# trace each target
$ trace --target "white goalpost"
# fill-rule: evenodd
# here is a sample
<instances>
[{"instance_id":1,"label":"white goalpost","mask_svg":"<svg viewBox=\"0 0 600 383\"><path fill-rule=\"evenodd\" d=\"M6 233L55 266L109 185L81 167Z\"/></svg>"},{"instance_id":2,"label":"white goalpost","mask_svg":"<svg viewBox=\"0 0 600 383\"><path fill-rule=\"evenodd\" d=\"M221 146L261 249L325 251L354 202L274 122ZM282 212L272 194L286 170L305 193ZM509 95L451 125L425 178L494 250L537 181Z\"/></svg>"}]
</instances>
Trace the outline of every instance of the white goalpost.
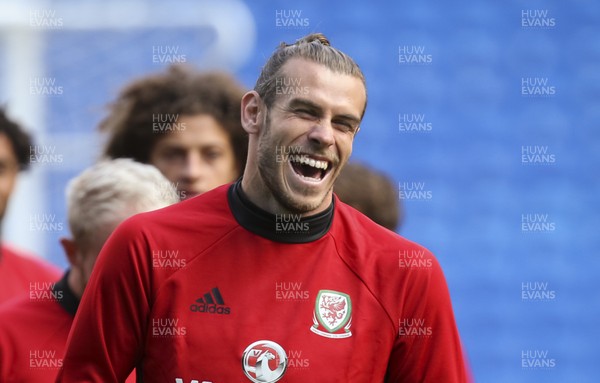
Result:
<instances>
[{"instance_id":1,"label":"white goalpost","mask_svg":"<svg viewBox=\"0 0 600 383\"><path fill-rule=\"evenodd\" d=\"M0 103L8 104L8 114L22 124L33 134L36 142L52 133L52 142L63 142L72 146L75 140L83 140L82 147L91 140L88 134L77 136L49 132L46 123L47 99L30 91L30 83L37 78L44 78L47 71L44 59L44 50L46 46L46 34L58 29L69 32L88 31L129 31L138 29L171 30L178 28L209 28L214 36L201 59L192 63L201 68L216 68L234 71L246 62L254 50L256 30L254 18L247 6L241 0L154 2L140 0L130 1L115 0L92 2L62 1L0 1L0 45L3 71L0 75ZM20 175L2 226L2 239L43 257L47 257L46 240L47 232L30 229L31 216L48 210L48 198L45 193L49 186L48 167L33 165L29 171ZM79 170L81 163L85 150L75 151L62 166ZM93 55L93 45L80 48Z\"/></svg>"}]
</instances>

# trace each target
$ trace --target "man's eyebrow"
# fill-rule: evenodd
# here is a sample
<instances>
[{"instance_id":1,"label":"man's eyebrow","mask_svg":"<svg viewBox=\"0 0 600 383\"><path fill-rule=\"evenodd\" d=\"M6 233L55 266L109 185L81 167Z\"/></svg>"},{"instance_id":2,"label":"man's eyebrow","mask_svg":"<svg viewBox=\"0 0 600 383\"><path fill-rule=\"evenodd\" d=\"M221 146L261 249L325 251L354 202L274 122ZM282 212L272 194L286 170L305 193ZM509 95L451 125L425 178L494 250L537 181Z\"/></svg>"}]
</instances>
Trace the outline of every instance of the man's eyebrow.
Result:
<instances>
[{"instance_id":1,"label":"man's eyebrow","mask_svg":"<svg viewBox=\"0 0 600 383\"><path fill-rule=\"evenodd\" d=\"M359 125L361 121L361 119L353 115L349 114L340 114L333 117L338 118L344 119L357 125Z\"/></svg>"},{"instance_id":2,"label":"man's eyebrow","mask_svg":"<svg viewBox=\"0 0 600 383\"><path fill-rule=\"evenodd\" d=\"M293 108L296 107L306 107L321 113L323 109L319 105L315 103L310 100L302 98L293 98L289 103L289 107ZM360 124L361 120L360 118L351 114L336 114L333 118L340 118L352 122L356 124Z\"/></svg>"},{"instance_id":3,"label":"man's eyebrow","mask_svg":"<svg viewBox=\"0 0 600 383\"><path fill-rule=\"evenodd\" d=\"M322 110L320 106L317 104L307 99L301 98L293 98L289 103L289 107L307 107L314 110L318 111Z\"/></svg>"}]
</instances>

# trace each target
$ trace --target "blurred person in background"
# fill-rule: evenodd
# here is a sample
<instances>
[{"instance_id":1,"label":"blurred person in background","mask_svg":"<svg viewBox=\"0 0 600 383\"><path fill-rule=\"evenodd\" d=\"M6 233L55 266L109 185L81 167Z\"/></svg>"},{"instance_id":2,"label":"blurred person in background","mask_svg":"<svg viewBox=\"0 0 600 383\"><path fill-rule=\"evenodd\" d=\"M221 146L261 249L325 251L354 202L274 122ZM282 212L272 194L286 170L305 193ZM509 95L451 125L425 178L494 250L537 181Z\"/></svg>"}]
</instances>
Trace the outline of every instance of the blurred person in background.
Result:
<instances>
[{"instance_id":1,"label":"blurred person in background","mask_svg":"<svg viewBox=\"0 0 600 383\"><path fill-rule=\"evenodd\" d=\"M339 197L341 201L353 207L368 217L376 223L390 230L395 231L399 228L403 216L397 188L388 176L365 165L355 162L350 162L343 168L334 185L334 193Z\"/></svg>"},{"instance_id":2,"label":"blurred person in background","mask_svg":"<svg viewBox=\"0 0 600 383\"><path fill-rule=\"evenodd\" d=\"M10 299L28 292L32 283L54 282L60 275L60 270L38 258L12 248L2 241L0 245L0 305ZM13 191L20 171L27 170L30 164L29 158L32 142L31 137L15 122L8 117L4 108L0 108L0 225L4 218L10 197Z\"/></svg>"},{"instance_id":3,"label":"blurred person in background","mask_svg":"<svg viewBox=\"0 0 600 383\"><path fill-rule=\"evenodd\" d=\"M70 266L58 282L39 284L25 297L6 303L0 310L0 383L35 383L54 382L62 361L69 330L98 255L104 243L118 224L130 216L142 212L161 208L179 201L176 191L156 168L127 159L120 159L99 163L85 171L71 181L67 189L68 217L72 238L62 238L61 243ZM127 381L135 382L133 374Z\"/></svg>"},{"instance_id":4,"label":"blurred person in background","mask_svg":"<svg viewBox=\"0 0 600 383\"><path fill-rule=\"evenodd\" d=\"M241 175L246 162L248 139L240 123L240 103L245 90L231 75L221 72L199 72L191 68L179 65L172 65L164 72L145 76L130 83L124 87L110 107L110 113L100 124L100 129L108 134L108 140L103 153L108 158L131 158L137 161L154 165L175 185L182 200L201 194L216 187L233 181Z\"/></svg>"}]
</instances>

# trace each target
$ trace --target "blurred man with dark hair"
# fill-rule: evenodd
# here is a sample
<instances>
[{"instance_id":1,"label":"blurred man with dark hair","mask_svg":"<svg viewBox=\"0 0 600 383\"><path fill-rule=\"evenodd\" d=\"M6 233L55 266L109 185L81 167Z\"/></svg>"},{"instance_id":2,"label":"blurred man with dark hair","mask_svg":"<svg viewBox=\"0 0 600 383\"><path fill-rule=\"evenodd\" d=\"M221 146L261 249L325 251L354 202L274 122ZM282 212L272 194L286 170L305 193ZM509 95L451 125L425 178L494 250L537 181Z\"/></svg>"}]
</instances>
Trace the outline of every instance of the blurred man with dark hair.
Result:
<instances>
[{"instance_id":1,"label":"blurred man with dark hair","mask_svg":"<svg viewBox=\"0 0 600 383\"><path fill-rule=\"evenodd\" d=\"M54 282L59 275L59 270L41 260L10 247L3 242L0 245L0 304L14 297L28 292L32 283ZM32 144L31 137L15 122L8 118L4 109L0 107L0 224L4 218L10 197L13 191L19 172L29 167L30 148Z\"/></svg>"},{"instance_id":2,"label":"blurred man with dark hair","mask_svg":"<svg viewBox=\"0 0 600 383\"><path fill-rule=\"evenodd\" d=\"M350 162L345 166L336 180L334 187L334 193L339 197L341 201L353 207L371 219L378 224L392 231L396 231L401 222L402 214L397 188L394 187L394 183L384 174L360 163Z\"/></svg>"},{"instance_id":3,"label":"blurred man with dark hair","mask_svg":"<svg viewBox=\"0 0 600 383\"><path fill-rule=\"evenodd\" d=\"M47 284L38 284L29 296L6 303L0 310L0 383L35 383L54 382L62 361L65 346L72 321L93 269L97 256L106 240L119 223L133 214L161 208L179 201L176 192L156 167L135 162L129 159L119 159L100 163L86 170L70 182L67 191L67 201L69 222L72 238L62 238L61 243L70 265L69 269L58 282ZM135 382L132 376L129 381Z\"/></svg>"},{"instance_id":4,"label":"blurred man with dark hair","mask_svg":"<svg viewBox=\"0 0 600 383\"><path fill-rule=\"evenodd\" d=\"M110 105L110 113L100 124L100 129L109 134L104 153L109 158L131 158L137 161L154 165L177 187L182 200L205 192L223 184L231 182L240 176L245 165L248 144L247 135L240 125L240 102L245 90L231 75L221 72L198 72L188 67L173 65L163 72L146 76L132 82L123 88L116 100Z\"/></svg>"}]
</instances>

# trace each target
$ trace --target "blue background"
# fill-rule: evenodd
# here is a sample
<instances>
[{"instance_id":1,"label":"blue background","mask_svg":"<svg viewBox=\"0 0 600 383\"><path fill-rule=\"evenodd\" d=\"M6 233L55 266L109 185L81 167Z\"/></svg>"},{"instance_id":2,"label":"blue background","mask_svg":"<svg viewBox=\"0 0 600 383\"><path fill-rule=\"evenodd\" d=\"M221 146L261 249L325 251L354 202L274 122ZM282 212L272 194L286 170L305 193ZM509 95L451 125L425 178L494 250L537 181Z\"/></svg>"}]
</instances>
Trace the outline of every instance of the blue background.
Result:
<instances>
[{"instance_id":1,"label":"blue background","mask_svg":"<svg viewBox=\"0 0 600 383\"><path fill-rule=\"evenodd\" d=\"M251 58L234 72L245 85L251 88L265 59L281 41L290 42L310 32L324 32L335 46L350 54L362 68L368 81L369 107L355 143L353 158L385 171L396 183L423 182L432 199L403 201L406 216L400 234L431 248L443 266L451 292L457 320L476 382L597 382L600 376L600 281L600 203L600 3L591 1L452 1L362 2L305 0L301 2L247 2L256 24L256 46ZM44 52L47 74L65 87L65 95L48 99L47 125L49 134L88 132L96 146L85 149L90 155L76 167L83 169L98 157L101 143L95 126L104 115L104 107L127 80L163 68L149 59L151 45L179 45L191 64L201 59L211 32L201 29L175 28L166 30L82 31L57 30L48 33ZM68 180L79 172L71 167L54 167L45 172L49 192L45 197L50 209L66 223L63 190ZM528 97L521 94L522 77L546 78L557 93L547 97ZM520 356L523 350L544 350L557 364L550 369L522 369ZM522 283L545 282L556 297L549 301L522 301ZM549 28L522 28L521 12L527 10L546 10L556 24ZM521 225L522 214L546 214L555 226L553 231L523 232ZM420 46L431 56L431 63L414 65L399 63L399 46ZM521 146L546 147L556 162L536 165L522 163ZM432 127L430 132L400 132L399 114L421 114ZM290 29L276 25L276 10L299 10L310 25ZM48 258L60 266L67 265L56 240L67 232L47 233Z\"/></svg>"}]
</instances>

